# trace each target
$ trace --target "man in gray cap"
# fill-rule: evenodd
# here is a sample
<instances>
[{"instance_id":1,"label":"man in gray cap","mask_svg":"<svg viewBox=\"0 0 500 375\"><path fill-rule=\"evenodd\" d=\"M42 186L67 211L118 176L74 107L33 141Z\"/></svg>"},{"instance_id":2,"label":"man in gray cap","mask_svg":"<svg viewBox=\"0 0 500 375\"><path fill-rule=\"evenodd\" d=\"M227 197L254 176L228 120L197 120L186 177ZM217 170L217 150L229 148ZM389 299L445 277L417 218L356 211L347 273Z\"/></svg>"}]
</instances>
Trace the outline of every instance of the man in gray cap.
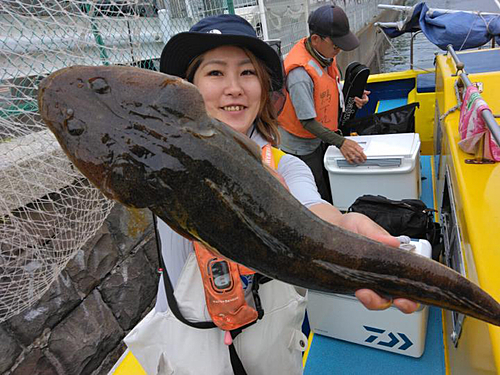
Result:
<instances>
[{"instance_id":1,"label":"man in gray cap","mask_svg":"<svg viewBox=\"0 0 500 375\"><path fill-rule=\"evenodd\" d=\"M350 31L348 17L340 7L333 5L325 5L311 13L308 20L310 36L302 39L292 48L284 61L285 72L287 76L287 100L279 117L281 138L281 148L284 152L298 156L309 165L314 175L318 190L322 198L332 203L332 199L328 174L323 164L324 154L329 145L336 145L349 163L363 163L366 159L363 148L353 141L345 138L337 131L339 114L344 105L340 76L336 62L336 56L342 50L349 51L359 47L359 39ZM365 91L362 98L355 98L356 105L360 108L368 102L369 91Z\"/></svg>"}]
</instances>

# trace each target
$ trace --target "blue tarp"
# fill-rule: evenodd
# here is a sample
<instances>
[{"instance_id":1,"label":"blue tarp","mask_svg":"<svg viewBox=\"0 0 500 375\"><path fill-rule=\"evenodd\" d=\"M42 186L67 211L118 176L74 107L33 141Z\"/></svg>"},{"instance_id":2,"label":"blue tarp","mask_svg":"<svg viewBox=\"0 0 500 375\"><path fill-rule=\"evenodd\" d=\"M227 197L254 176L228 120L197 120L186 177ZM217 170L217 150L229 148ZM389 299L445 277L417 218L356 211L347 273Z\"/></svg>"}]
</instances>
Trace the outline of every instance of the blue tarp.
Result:
<instances>
[{"instance_id":1,"label":"blue tarp","mask_svg":"<svg viewBox=\"0 0 500 375\"><path fill-rule=\"evenodd\" d=\"M415 32L421 30L430 41L441 49L446 50L450 43L456 51L479 47L487 43L494 37L496 42L500 44L500 15L484 14L461 12L448 13L436 10L430 11L425 2L421 2L414 6L412 14L396 27L385 27L381 25L383 30L389 37L393 38L407 32Z\"/></svg>"}]
</instances>

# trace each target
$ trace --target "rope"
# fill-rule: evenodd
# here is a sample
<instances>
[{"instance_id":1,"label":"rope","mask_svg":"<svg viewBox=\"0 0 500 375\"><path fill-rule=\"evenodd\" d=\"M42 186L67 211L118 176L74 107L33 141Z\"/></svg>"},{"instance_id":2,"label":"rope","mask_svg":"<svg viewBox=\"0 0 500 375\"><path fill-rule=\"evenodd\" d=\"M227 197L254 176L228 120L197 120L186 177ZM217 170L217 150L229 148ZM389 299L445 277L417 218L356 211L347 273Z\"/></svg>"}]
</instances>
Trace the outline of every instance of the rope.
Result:
<instances>
[{"instance_id":1,"label":"rope","mask_svg":"<svg viewBox=\"0 0 500 375\"><path fill-rule=\"evenodd\" d=\"M450 113L454 112L461 107L462 103L458 87L458 80L456 80L454 86L456 96L457 100L457 105L451 108L442 115L439 118L440 121L443 121Z\"/></svg>"}]
</instances>

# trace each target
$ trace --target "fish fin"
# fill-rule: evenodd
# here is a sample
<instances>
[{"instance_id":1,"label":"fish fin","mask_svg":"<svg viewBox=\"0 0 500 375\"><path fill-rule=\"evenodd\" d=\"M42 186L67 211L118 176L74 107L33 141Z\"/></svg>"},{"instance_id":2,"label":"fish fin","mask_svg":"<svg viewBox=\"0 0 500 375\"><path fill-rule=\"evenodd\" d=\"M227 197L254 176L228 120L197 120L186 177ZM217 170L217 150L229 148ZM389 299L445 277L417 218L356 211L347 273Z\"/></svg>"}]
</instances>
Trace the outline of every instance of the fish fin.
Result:
<instances>
[{"instance_id":1,"label":"fish fin","mask_svg":"<svg viewBox=\"0 0 500 375\"><path fill-rule=\"evenodd\" d=\"M193 236L189 233L177 226L173 226L170 224L168 224L172 230L173 230L178 234L183 237L191 241L198 241L198 239Z\"/></svg>"},{"instance_id":2,"label":"fish fin","mask_svg":"<svg viewBox=\"0 0 500 375\"><path fill-rule=\"evenodd\" d=\"M151 209L152 212L165 223L173 230L178 234L183 237L191 241L199 241L199 239L198 239L179 225L176 221L171 219L168 217L163 213L161 215L157 213L154 209Z\"/></svg>"},{"instance_id":3,"label":"fish fin","mask_svg":"<svg viewBox=\"0 0 500 375\"><path fill-rule=\"evenodd\" d=\"M183 237L187 239L187 240L200 242L208 249L216 255L221 257L225 257L219 251L211 246L207 243L197 238L190 233L188 232L179 225L173 220L169 220L165 218L165 215L159 216L161 215L158 215L152 210L155 216L159 217L163 222L164 222L173 230L178 234Z\"/></svg>"}]
</instances>

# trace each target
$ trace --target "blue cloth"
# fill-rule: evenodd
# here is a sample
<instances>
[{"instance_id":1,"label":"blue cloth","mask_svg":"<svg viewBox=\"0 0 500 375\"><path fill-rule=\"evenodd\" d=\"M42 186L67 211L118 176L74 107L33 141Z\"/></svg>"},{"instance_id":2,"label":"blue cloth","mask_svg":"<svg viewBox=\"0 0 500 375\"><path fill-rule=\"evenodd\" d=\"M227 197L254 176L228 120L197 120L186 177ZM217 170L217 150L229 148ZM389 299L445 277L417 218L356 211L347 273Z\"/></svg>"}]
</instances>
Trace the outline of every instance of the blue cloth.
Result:
<instances>
[{"instance_id":1,"label":"blue cloth","mask_svg":"<svg viewBox=\"0 0 500 375\"><path fill-rule=\"evenodd\" d=\"M415 32L420 30L424 33L428 40L445 51L450 43L455 50L462 50L479 47L487 43L494 37L498 44L500 41L500 16L496 15L482 15L464 12L445 13L435 10L431 12L424 1L414 6L412 15L408 17L404 21L399 27L389 27L381 26L386 35L392 38L399 36L406 32Z\"/></svg>"}]
</instances>

